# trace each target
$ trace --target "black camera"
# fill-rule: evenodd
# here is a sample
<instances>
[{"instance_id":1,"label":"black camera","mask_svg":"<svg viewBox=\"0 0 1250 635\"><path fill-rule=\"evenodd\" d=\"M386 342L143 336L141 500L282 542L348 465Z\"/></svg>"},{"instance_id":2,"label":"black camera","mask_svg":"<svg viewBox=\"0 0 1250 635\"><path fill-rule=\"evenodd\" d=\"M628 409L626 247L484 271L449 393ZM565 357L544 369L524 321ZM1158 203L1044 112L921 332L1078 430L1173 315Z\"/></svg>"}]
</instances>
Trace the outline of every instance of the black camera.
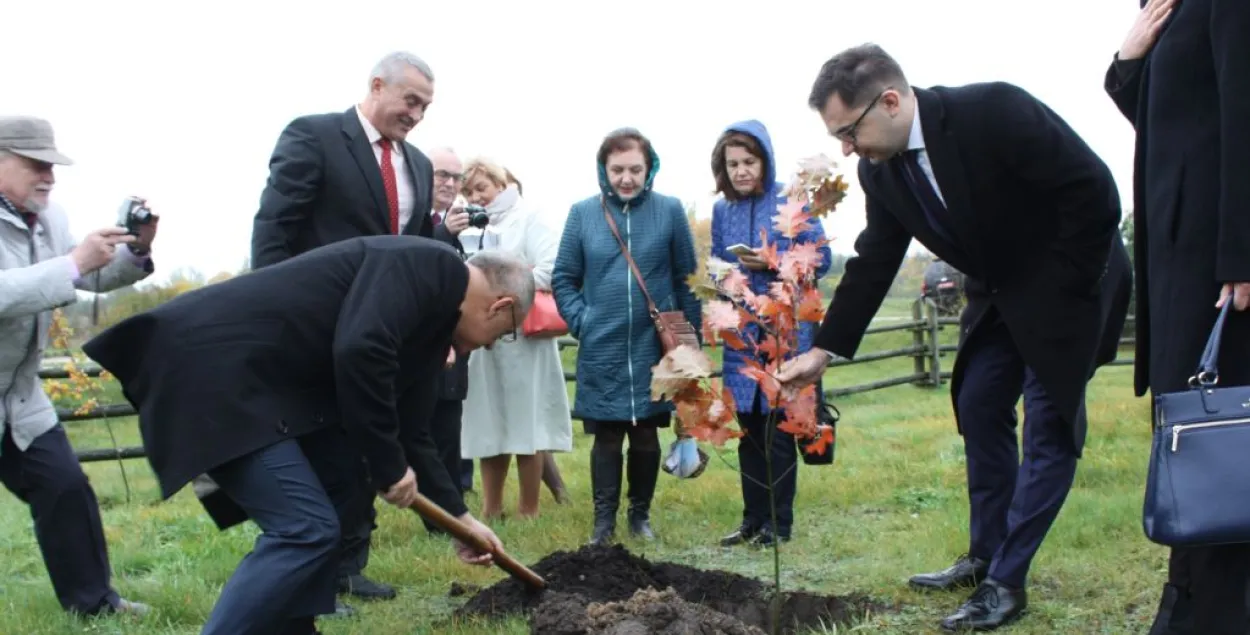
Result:
<instances>
[{"instance_id":1,"label":"black camera","mask_svg":"<svg viewBox=\"0 0 1250 635\"><path fill-rule=\"evenodd\" d=\"M489 217L485 208L478 205L469 204L465 206L464 210L469 216L469 225L478 229L485 229L489 222Z\"/></svg>"},{"instance_id":2,"label":"black camera","mask_svg":"<svg viewBox=\"0 0 1250 635\"><path fill-rule=\"evenodd\" d=\"M141 198L135 197L126 197L119 209L117 226L126 228L129 235L138 236L140 227L151 223L156 217Z\"/></svg>"}]
</instances>

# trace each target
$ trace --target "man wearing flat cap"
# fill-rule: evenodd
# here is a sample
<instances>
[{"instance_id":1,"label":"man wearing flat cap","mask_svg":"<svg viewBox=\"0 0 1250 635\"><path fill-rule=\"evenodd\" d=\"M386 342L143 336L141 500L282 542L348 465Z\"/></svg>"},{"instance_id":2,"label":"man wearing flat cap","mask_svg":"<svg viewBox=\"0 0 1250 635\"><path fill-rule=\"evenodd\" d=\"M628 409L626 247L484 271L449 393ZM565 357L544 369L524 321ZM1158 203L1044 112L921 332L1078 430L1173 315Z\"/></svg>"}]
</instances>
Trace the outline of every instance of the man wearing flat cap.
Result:
<instances>
[{"instance_id":1,"label":"man wearing flat cap","mask_svg":"<svg viewBox=\"0 0 1250 635\"><path fill-rule=\"evenodd\" d=\"M104 292L127 286L147 277L154 270L149 254L157 222L147 223L136 237L120 226L95 230L78 243L71 235L65 211L48 201L54 182L53 165L71 165L72 161L56 149L51 125L41 118L0 115L0 482L31 508L35 534L57 598L67 611L89 615L109 613L146 613L145 605L120 598L110 583L110 567L97 499L38 376L53 309L75 303L78 290Z\"/></svg>"}]
</instances>

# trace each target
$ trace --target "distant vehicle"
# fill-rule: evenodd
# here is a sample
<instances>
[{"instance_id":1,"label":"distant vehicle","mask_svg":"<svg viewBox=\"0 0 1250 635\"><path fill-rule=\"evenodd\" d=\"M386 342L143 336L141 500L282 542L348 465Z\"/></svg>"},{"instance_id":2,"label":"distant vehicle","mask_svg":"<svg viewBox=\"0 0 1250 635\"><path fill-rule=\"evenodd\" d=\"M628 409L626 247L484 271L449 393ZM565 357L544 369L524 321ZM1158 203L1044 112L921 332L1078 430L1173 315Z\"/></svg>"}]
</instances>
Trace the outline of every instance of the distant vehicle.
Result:
<instances>
[{"instance_id":1,"label":"distant vehicle","mask_svg":"<svg viewBox=\"0 0 1250 635\"><path fill-rule=\"evenodd\" d=\"M921 297L929 299L936 305L939 315L948 317L953 316L958 316L965 304L964 288L965 282L965 275L940 259L936 259L925 268L921 291Z\"/></svg>"}]
</instances>

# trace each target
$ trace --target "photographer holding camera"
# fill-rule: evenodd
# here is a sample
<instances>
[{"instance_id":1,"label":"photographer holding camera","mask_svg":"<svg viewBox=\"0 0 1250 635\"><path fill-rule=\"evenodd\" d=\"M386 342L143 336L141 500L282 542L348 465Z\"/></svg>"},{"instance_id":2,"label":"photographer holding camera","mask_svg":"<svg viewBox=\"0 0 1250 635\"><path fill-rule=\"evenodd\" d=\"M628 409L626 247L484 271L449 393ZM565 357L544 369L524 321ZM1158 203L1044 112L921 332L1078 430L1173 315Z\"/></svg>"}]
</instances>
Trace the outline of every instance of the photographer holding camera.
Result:
<instances>
[{"instance_id":1,"label":"photographer holding camera","mask_svg":"<svg viewBox=\"0 0 1250 635\"><path fill-rule=\"evenodd\" d=\"M123 204L118 227L98 229L76 244L63 209L48 202L54 182L53 165L71 165L72 161L57 151L51 125L41 118L0 116L0 482L31 508L35 534L55 592L64 610L79 614L146 613L149 607L120 598L110 583L110 565L97 499L37 374L48 339L52 310L76 302L78 290L105 292L130 285L147 277L154 269L148 253L156 232L157 220L142 199L127 199Z\"/></svg>"}]
</instances>

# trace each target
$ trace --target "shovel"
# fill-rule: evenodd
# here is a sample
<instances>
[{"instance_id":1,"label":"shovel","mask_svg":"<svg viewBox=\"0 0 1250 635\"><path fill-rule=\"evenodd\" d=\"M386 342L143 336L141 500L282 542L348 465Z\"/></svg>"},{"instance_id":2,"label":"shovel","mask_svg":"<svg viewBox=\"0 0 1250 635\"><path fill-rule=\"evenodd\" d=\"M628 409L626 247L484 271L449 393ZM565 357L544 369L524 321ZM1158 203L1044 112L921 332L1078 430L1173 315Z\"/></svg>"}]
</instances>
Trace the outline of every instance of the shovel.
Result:
<instances>
[{"instance_id":1,"label":"shovel","mask_svg":"<svg viewBox=\"0 0 1250 635\"><path fill-rule=\"evenodd\" d=\"M496 551L487 541L471 531L466 525L424 496L418 493L415 501L410 508L420 514L464 543L471 546L479 551L492 554L492 562L511 575L534 589L546 589L546 583L543 578L527 567L502 551Z\"/></svg>"}]
</instances>

